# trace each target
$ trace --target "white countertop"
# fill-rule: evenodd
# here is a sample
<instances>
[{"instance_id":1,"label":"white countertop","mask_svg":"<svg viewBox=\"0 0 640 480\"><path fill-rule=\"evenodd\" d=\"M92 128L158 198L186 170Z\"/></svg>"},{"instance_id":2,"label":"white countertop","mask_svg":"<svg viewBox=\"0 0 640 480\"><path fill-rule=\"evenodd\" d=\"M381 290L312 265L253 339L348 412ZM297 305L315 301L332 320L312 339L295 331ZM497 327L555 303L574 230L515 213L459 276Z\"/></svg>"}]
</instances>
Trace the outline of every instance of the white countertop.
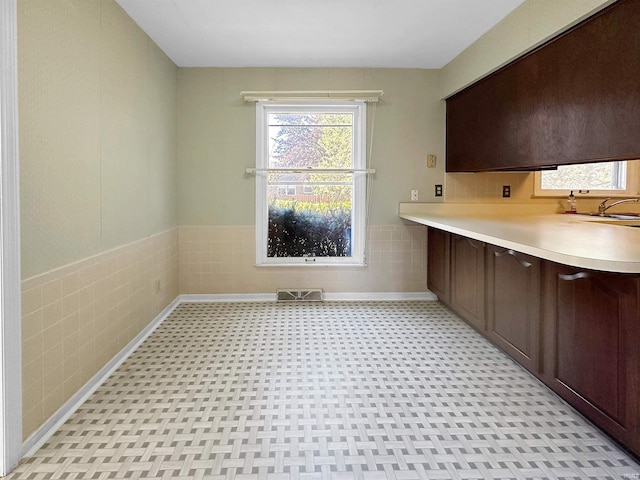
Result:
<instances>
[{"instance_id":1,"label":"white countertop","mask_svg":"<svg viewBox=\"0 0 640 480\"><path fill-rule=\"evenodd\" d=\"M640 229L615 224L623 221L585 215L561 214L548 213L549 206L543 207L528 205L486 205L401 203L399 214L401 218L488 243L566 265L595 270L623 273L640 273ZM639 219L623 222L640 225Z\"/></svg>"}]
</instances>

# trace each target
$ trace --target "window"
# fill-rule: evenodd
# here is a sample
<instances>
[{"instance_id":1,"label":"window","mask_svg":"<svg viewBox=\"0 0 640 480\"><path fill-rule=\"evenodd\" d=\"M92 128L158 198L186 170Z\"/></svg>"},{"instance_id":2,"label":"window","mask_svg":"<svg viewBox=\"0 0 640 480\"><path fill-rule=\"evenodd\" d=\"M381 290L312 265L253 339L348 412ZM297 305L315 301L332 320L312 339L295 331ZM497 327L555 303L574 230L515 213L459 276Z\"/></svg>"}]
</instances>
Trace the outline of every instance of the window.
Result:
<instances>
[{"instance_id":1,"label":"window","mask_svg":"<svg viewBox=\"0 0 640 480\"><path fill-rule=\"evenodd\" d=\"M328 100L324 101L285 103L260 101L257 105L256 214L256 262L263 265L283 265L364 264L366 193L365 152L366 108L364 102Z\"/></svg>"},{"instance_id":2,"label":"window","mask_svg":"<svg viewBox=\"0 0 640 480\"><path fill-rule=\"evenodd\" d=\"M535 174L535 196L567 196L571 190L576 194L595 197L610 196L633 196L638 194L638 171L637 161L619 161L558 166L557 170L542 171Z\"/></svg>"}]
</instances>

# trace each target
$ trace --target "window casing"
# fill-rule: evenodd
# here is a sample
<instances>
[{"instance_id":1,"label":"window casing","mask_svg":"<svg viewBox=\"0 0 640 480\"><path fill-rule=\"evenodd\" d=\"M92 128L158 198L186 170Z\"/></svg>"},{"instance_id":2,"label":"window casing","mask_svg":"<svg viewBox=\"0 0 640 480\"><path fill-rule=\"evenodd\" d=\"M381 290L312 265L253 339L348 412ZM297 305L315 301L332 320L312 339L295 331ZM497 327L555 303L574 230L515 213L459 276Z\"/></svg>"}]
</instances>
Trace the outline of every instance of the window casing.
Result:
<instances>
[{"instance_id":1,"label":"window casing","mask_svg":"<svg viewBox=\"0 0 640 480\"><path fill-rule=\"evenodd\" d=\"M256 264L264 265L365 265L364 255L366 230L366 173L362 170L366 169L366 104L359 101L315 101L258 102L256 106Z\"/></svg>"}]
</instances>

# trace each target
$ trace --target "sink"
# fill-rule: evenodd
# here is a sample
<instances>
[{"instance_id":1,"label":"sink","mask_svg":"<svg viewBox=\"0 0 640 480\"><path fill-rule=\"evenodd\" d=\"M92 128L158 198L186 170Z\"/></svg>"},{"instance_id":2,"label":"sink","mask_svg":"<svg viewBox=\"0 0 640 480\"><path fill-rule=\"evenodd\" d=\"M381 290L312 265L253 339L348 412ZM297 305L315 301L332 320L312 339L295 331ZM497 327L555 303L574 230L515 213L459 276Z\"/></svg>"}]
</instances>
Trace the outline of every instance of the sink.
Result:
<instances>
[{"instance_id":1,"label":"sink","mask_svg":"<svg viewBox=\"0 0 640 480\"><path fill-rule=\"evenodd\" d=\"M606 224L619 226L634 227L640 227L640 214L638 213L627 212L621 213L606 213L604 216L594 212L590 213L582 213L578 214L590 217L594 223Z\"/></svg>"},{"instance_id":2,"label":"sink","mask_svg":"<svg viewBox=\"0 0 640 480\"><path fill-rule=\"evenodd\" d=\"M634 217L630 217L620 218L616 216L610 216L609 218L605 217L602 221L596 221L595 223L605 224L618 226L633 227L640 227L640 217L636 216Z\"/></svg>"},{"instance_id":3,"label":"sink","mask_svg":"<svg viewBox=\"0 0 640 480\"><path fill-rule=\"evenodd\" d=\"M640 220L640 216L636 214L611 214L610 217L611 218L622 220Z\"/></svg>"}]
</instances>

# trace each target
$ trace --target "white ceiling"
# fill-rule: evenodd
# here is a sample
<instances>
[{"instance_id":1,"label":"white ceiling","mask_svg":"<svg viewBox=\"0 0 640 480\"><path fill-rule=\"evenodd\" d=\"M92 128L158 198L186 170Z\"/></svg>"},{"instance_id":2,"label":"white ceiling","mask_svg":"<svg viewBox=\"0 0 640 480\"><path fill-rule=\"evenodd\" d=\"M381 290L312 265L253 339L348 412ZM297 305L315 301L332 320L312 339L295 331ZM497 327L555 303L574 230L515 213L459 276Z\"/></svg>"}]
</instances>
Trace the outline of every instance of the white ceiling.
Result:
<instances>
[{"instance_id":1,"label":"white ceiling","mask_svg":"<svg viewBox=\"0 0 640 480\"><path fill-rule=\"evenodd\" d=\"M524 0L116 0L138 24L178 66L273 67L350 67L441 68L519 5Z\"/></svg>"}]
</instances>

